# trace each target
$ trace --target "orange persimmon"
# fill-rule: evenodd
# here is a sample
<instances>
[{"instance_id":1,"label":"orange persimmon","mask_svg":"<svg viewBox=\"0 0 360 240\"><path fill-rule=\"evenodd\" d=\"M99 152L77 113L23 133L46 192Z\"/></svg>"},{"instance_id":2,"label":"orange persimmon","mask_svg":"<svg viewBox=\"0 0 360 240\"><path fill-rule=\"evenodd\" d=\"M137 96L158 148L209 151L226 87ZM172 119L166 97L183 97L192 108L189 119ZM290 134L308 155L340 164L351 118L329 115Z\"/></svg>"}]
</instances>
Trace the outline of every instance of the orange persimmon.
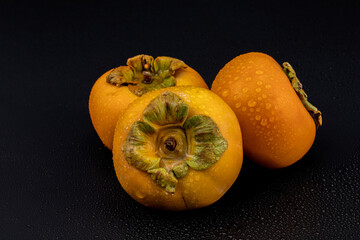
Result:
<instances>
[{"instance_id":1,"label":"orange persimmon","mask_svg":"<svg viewBox=\"0 0 360 240\"><path fill-rule=\"evenodd\" d=\"M300 82L296 76L295 72L289 63L284 63L283 68L270 56L262 53L252 52L241 55L228 62L218 73L212 85L211 90L223 98L235 112L242 128L244 147L244 153L257 163L269 168L280 168L288 166L299 160L308 152L314 141L317 127L322 123L321 112L307 101L307 96L303 90Z\"/></svg>"},{"instance_id":2,"label":"orange persimmon","mask_svg":"<svg viewBox=\"0 0 360 240\"><path fill-rule=\"evenodd\" d=\"M207 206L220 199L235 181L241 169L243 157L241 130L236 116L229 106L219 97L207 89L189 86L172 87L149 92L132 102L119 118L115 130L113 149L113 159L117 177L124 190L134 199L145 206L170 210L182 210L198 208Z\"/></svg>"},{"instance_id":3,"label":"orange persimmon","mask_svg":"<svg viewBox=\"0 0 360 240\"><path fill-rule=\"evenodd\" d=\"M127 66L121 66L105 73L97 80L92 88L89 99L89 110L91 119L94 127L100 138L107 148L112 149L114 129L119 115L123 112L130 103L145 93L149 91L172 86L176 86L191 85L206 88L208 88L206 84L202 78L195 70L188 66L183 61L169 57L160 57L154 58L147 55L139 55L127 60Z\"/></svg>"}]
</instances>

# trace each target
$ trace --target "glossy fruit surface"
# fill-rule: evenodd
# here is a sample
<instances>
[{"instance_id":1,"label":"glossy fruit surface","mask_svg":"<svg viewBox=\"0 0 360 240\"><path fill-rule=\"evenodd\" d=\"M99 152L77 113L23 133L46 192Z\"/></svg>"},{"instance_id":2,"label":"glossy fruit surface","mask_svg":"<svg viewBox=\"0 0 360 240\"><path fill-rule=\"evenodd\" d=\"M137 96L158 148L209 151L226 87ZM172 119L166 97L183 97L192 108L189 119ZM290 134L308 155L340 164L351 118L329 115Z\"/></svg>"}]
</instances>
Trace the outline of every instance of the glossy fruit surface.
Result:
<instances>
[{"instance_id":1,"label":"glossy fruit surface","mask_svg":"<svg viewBox=\"0 0 360 240\"><path fill-rule=\"evenodd\" d=\"M241 130L235 114L227 104L219 97L207 89L188 86L189 87L173 87L149 92L131 103L124 113L120 117L115 130L113 150L113 157L116 174L121 185L128 194L137 201L146 206L162 209L173 210L182 210L198 208L207 206L220 199L235 181L240 171L243 159Z\"/></svg>"},{"instance_id":2,"label":"glossy fruit surface","mask_svg":"<svg viewBox=\"0 0 360 240\"><path fill-rule=\"evenodd\" d=\"M280 168L288 166L302 158L310 148L314 142L316 131L316 127L322 124L321 113L316 108L307 101L307 96L302 89L302 85L297 78L295 72L288 63L284 63L284 69L271 57L265 54L253 52L238 56L225 65L219 72L210 89L224 99L235 112L240 123L242 130L245 154L258 163L269 168Z\"/></svg>"},{"instance_id":3,"label":"glossy fruit surface","mask_svg":"<svg viewBox=\"0 0 360 240\"><path fill-rule=\"evenodd\" d=\"M206 88L208 88L206 84L202 78L195 70L188 66L183 61L169 57L161 57L153 58L147 55L139 55L132 58L128 59L127 66L121 66L111 70L102 75L95 83L91 91L89 101L89 110L91 119L95 130L106 147L112 149L114 130L118 117L126 108L130 103L145 93L149 91L172 86L178 86L191 85Z\"/></svg>"}]
</instances>

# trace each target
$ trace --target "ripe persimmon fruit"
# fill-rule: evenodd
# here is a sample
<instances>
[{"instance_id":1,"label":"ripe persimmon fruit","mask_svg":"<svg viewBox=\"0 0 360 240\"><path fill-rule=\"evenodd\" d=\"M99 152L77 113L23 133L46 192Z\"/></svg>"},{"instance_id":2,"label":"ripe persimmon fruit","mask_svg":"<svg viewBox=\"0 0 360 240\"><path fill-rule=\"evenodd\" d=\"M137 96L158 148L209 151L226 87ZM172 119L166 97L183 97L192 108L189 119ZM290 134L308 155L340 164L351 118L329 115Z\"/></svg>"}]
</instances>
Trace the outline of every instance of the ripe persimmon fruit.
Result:
<instances>
[{"instance_id":1,"label":"ripe persimmon fruit","mask_svg":"<svg viewBox=\"0 0 360 240\"><path fill-rule=\"evenodd\" d=\"M271 57L263 53L253 52L241 55L228 62L218 73L210 89L224 99L235 112L240 123L242 129L244 148L244 153L257 163L269 168L280 168L288 166L294 163L300 159L308 152L314 141L317 127L322 124L322 120L321 113L318 109L308 102L306 94L292 67L289 63L284 63L283 68Z\"/></svg>"},{"instance_id":2,"label":"ripe persimmon fruit","mask_svg":"<svg viewBox=\"0 0 360 240\"><path fill-rule=\"evenodd\" d=\"M132 102L119 118L115 129L113 149L113 159L117 177L124 190L133 198L143 205L160 209L173 210L182 210L198 208L208 206L222 197L235 181L241 169L243 157L241 130L235 114L229 106L219 97L208 89L189 86L172 87L149 92Z\"/></svg>"},{"instance_id":3,"label":"ripe persimmon fruit","mask_svg":"<svg viewBox=\"0 0 360 240\"><path fill-rule=\"evenodd\" d=\"M112 149L114 130L118 117L126 108L130 103L147 92L166 87L176 86L191 85L206 88L208 88L206 84L202 78L195 70L188 66L183 61L169 57L160 57L154 58L147 55L139 55L127 60L127 66L121 66L105 73L97 80L92 88L89 99L89 110L91 119L94 127L100 138L107 148Z\"/></svg>"}]
</instances>

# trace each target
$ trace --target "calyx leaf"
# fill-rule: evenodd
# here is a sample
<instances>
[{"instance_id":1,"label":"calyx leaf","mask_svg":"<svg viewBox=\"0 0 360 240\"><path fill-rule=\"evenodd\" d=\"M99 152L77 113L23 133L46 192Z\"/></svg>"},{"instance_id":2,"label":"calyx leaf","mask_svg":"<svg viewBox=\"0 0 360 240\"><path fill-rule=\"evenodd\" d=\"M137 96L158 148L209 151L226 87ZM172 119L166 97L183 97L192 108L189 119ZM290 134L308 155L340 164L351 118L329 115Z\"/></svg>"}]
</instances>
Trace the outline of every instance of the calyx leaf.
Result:
<instances>
[{"instance_id":1,"label":"calyx leaf","mask_svg":"<svg viewBox=\"0 0 360 240\"><path fill-rule=\"evenodd\" d=\"M186 159L186 163L192 168L196 170L203 170L208 168L218 161L227 148L228 145L226 140L222 136L218 127L214 121L209 117L205 115L196 115L191 117L185 122L184 127L187 136L188 146L188 155Z\"/></svg>"},{"instance_id":2,"label":"calyx leaf","mask_svg":"<svg viewBox=\"0 0 360 240\"><path fill-rule=\"evenodd\" d=\"M303 89L303 86L300 81L297 77L295 71L292 67L289 62L284 62L283 65L283 70L289 79L291 83L293 88L297 94L305 108L306 108L312 117L315 123L316 127L317 128L322 125L322 113L313 105L308 101L308 96Z\"/></svg>"},{"instance_id":3,"label":"calyx leaf","mask_svg":"<svg viewBox=\"0 0 360 240\"><path fill-rule=\"evenodd\" d=\"M122 147L122 150L127 161L132 165L139 169L146 171L153 168L159 166L160 158L155 155L154 152L153 136L157 130L147 123L140 121L138 121L133 124L125 142Z\"/></svg>"},{"instance_id":4,"label":"calyx leaf","mask_svg":"<svg viewBox=\"0 0 360 240\"><path fill-rule=\"evenodd\" d=\"M159 185L164 188L167 192L171 192L171 193L175 192L175 189L178 181L171 172L167 172L164 168L157 168L149 170L148 169L148 173L150 173L152 179Z\"/></svg>"},{"instance_id":5,"label":"calyx leaf","mask_svg":"<svg viewBox=\"0 0 360 240\"><path fill-rule=\"evenodd\" d=\"M188 167L187 163L184 161L174 167L173 168L172 170L174 174L177 178L181 178L185 176L187 173L189 168Z\"/></svg>"},{"instance_id":6,"label":"calyx leaf","mask_svg":"<svg viewBox=\"0 0 360 240\"><path fill-rule=\"evenodd\" d=\"M182 125L186 119L189 110L187 104L183 100L173 93L168 91L166 91L160 95L151 101L151 102L146 108L143 113L143 118L144 120L157 125L162 126L171 124L175 124Z\"/></svg>"},{"instance_id":7,"label":"calyx leaf","mask_svg":"<svg viewBox=\"0 0 360 240\"><path fill-rule=\"evenodd\" d=\"M128 59L127 66L121 66L117 68L113 69L107 77L107 82L114 85L119 86L128 86L129 90L135 94L135 95L140 96L147 92L176 85L176 80L174 76L176 70L187 67L187 65L181 60L169 57L157 57L155 60L152 56L146 55L138 55Z\"/></svg>"}]
</instances>

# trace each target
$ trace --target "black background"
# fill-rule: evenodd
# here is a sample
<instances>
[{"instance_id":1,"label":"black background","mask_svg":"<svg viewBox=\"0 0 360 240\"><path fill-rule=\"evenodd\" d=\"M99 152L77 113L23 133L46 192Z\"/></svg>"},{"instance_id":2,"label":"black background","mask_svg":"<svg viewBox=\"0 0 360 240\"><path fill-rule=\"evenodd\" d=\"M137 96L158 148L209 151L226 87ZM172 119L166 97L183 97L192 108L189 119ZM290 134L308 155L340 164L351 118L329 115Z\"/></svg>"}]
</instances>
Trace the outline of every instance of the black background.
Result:
<instances>
[{"instance_id":1,"label":"black background","mask_svg":"<svg viewBox=\"0 0 360 240\"><path fill-rule=\"evenodd\" d=\"M359 111L360 93L359 5L351 2L319 2L311 1L267 2L253 1L215 2L135 2L106 1L95 3L84 1L51 3L43 2L13 2L1 3L0 12L0 239L246 239L358 239L360 234ZM125 64L127 58L143 53L155 56L162 55L172 56L183 60L198 71L210 86L217 73L224 64L236 56L251 51L266 52L279 62L288 61L292 64L310 97L310 101L323 112L324 124L319 130L313 147L303 159L289 168L278 170L268 170L257 166L246 159L238 179L221 200L207 208L184 212L163 212L143 207L131 199L123 190L117 180L113 169L111 152L103 146L92 127L87 108L88 98L92 85L100 75L111 68Z\"/></svg>"}]
</instances>

